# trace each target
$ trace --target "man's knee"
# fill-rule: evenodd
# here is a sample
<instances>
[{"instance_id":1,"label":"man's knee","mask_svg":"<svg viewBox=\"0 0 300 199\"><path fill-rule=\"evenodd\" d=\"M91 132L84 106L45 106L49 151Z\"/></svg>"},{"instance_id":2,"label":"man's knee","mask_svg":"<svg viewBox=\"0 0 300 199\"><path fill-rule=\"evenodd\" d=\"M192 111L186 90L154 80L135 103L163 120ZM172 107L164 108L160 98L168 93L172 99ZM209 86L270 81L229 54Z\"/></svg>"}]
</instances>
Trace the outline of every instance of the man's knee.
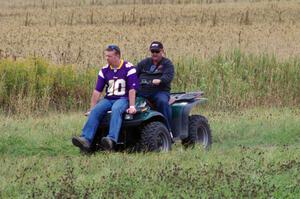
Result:
<instances>
[{"instance_id":1,"label":"man's knee","mask_svg":"<svg viewBox=\"0 0 300 199\"><path fill-rule=\"evenodd\" d=\"M169 104L169 96L165 94L159 94L155 97L155 101L158 106L168 106Z\"/></svg>"},{"instance_id":2,"label":"man's knee","mask_svg":"<svg viewBox=\"0 0 300 199\"><path fill-rule=\"evenodd\" d=\"M169 106L168 99L166 98L158 98L156 101L157 105L160 106Z\"/></svg>"},{"instance_id":3,"label":"man's knee","mask_svg":"<svg viewBox=\"0 0 300 199\"><path fill-rule=\"evenodd\" d=\"M119 113L123 113L126 109L128 107L128 103L127 102L124 102L120 103L114 103L114 104L111 109L114 114L114 112Z\"/></svg>"},{"instance_id":4,"label":"man's knee","mask_svg":"<svg viewBox=\"0 0 300 199\"><path fill-rule=\"evenodd\" d=\"M91 111L92 114L96 114L98 116L106 113L109 109L110 108L102 105L97 105L99 106L95 106Z\"/></svg>"},{"instance_id":5,"label":"man's knee","mask_svg":"<svg viewBox=\"0 0 300 199\"><path fill-rule=\"evenodd\" d=\"M117 106L112 106L112 110L111 108L112 113L122 113L123 111L121 108L123 107Z\"/></svg>"}]
</instances>

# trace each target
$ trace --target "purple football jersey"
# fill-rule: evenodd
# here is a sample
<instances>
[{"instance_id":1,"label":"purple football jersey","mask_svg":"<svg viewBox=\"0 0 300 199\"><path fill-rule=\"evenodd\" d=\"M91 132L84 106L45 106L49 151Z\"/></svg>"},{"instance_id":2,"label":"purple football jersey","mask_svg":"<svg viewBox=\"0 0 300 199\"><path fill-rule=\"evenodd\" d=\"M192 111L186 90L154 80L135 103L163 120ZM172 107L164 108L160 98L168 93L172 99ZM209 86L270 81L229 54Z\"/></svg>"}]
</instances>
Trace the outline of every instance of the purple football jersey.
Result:
<instances>
[{"instance_id":1,"label":"purple football jersey","mask_svg":"<svg viewBox=\"0 0 300 199\"><path fill-rule=\"evenodd\" d=\"M128 98L128 90L133 89L137 90L139 85L139 82L136 73L136 68L130 63L126 61L121 60L120 66L116 69L109 65L104 66L99 72L96 87L95 89L101 93L106 85L106 94L105 98L109 99L113 99Z\"/></svg>"}]
</instances>

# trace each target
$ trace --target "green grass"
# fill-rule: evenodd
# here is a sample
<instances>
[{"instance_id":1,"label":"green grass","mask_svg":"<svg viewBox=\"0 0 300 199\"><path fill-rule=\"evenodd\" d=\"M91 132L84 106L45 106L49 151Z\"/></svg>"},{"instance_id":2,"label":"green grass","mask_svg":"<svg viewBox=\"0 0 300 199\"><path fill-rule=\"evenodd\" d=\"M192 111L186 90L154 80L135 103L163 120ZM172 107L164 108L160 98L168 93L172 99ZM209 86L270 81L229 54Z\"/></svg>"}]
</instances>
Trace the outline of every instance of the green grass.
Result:
<instances>
[{"instance_id":1,"label":"green grass","mask_svg":"<svg viewBox=\"0 0 300 199\"><path fill-rule=\"evenodd\" d=\"M220 112L205 111L204 115L208 116L213 132L213 147L211 151L205 152L199 148L184 150L178 142L170 153L155 153L139 154L117 153L97 153L91 156L82 156L77 149L71 145L70 139L73 134L79 134L86 118L80 113L57 114L51 113L39 118L28 117L22 118L0 116L0 198L127 198L272 198L300 198L300 192L300 146L300 109L257 109L234 112Z\"/></svg>"}]
</instances>

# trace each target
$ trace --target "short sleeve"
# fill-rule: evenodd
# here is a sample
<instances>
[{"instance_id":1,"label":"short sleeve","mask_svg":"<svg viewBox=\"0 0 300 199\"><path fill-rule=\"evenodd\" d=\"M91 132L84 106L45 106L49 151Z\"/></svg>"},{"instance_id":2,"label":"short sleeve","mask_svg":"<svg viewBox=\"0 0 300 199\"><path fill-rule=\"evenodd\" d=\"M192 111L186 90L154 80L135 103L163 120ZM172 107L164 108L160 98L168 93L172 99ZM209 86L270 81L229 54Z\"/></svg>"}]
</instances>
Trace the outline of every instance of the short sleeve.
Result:
<instances>
[{"instance_id":1,"label":"short sleeve","mask_svg":"<svg viewBox=\"0 0 300 199\"><path fill-rule=\"evenodd\" d=\"M95 89L96 90L100 92L102 92L104 88L105 84L105 80L102 69L99 71L99 72L97 81Z\"/></svg>"},{"instance_id":2,"label":"short sleeve","mask_svg":"<svg viewBox=\"0 0 300 199\"><path fill-rule=\"evenodd\" d=\"M130 67L130 68L127 73L127 86L128 90L133 89L137 90L139 87L139 82L137 77L136 68L134 67Z\"/></svg>"}]
</instances>

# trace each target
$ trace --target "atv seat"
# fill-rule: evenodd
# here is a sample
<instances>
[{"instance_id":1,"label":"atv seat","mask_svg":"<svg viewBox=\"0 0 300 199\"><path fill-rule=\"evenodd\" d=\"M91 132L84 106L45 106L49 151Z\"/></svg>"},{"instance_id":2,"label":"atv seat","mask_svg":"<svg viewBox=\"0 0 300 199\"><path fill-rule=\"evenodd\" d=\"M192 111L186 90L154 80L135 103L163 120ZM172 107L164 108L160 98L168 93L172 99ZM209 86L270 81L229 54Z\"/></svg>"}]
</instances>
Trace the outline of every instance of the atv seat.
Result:
<instances>
[{"instance_id":1,"label":"atv seat","mask_svg":"<svg viewBox=\"0 0 300 199\"><path fill-rule=\"evenodd\" d=\"M184 102L182 101L190 102L196 99L201 97L204 93L205 92L200 91L198 92L191 92L187 93L183 92L179 93L171 93L169 101L169 105L171 105L175 103L176 102ZM151 108L155 109L156 107L155 103L148 99L147 98L147 103Z\"/></svg>"}]
</instances>

